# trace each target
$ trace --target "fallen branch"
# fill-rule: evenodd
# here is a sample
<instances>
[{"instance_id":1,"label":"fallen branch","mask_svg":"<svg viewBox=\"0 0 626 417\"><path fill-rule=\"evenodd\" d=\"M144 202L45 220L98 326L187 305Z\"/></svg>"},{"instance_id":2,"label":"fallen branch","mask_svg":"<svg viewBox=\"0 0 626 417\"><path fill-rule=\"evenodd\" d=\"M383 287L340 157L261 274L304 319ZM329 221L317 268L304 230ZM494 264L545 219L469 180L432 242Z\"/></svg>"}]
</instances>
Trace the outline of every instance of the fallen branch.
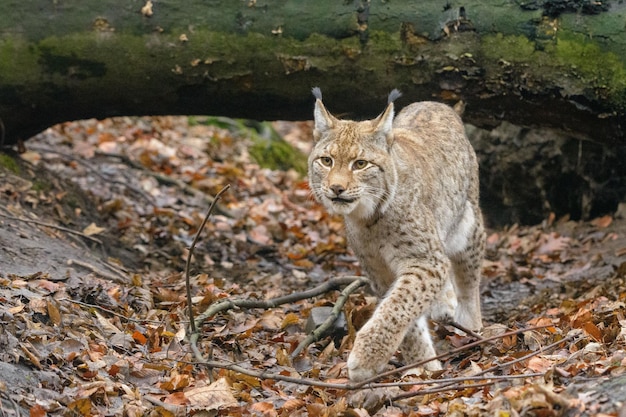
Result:
<instances>
[{"instance_id":1,"label":"fallen branch","mask_svg":"<svg viewBox=\"0 0 626 417\"><path fill-rule=\"evenodd\" d=\"M332 291L355 282L362 282L359 286L363 285L367 282L367 278L359 276L346 276L331 279L311 289L301 292L294 293L266 300L246 299L227 299L210 305L202 314L197 317L196 322L198 326L206 319L213 316L218 313L235 308L255 309L253 308L268 309L310 298Z\"/></svg>"},{"instance_id":2,"label":"fallen branch","mask_svg":"<svg viewBox=\"0 0 626 417\"><path fill-rule=\"evenodd\" d=\"M264 371L257 371L248 369L236 364L217 361L209 361L204 359L196 344L198 334L193 342L191 347L197 360L196 364L204 365L210 368L228 370L256 378L273 380L303 385L351 391L365 389L397 387L417 385L448 384L440 387L408 393L407 397L470 388L469 385L458 386L449 383L471 381L509 380L521 378L531 378L544 376L544 373L538 373L519 375L495 376L483 376L477 375L465 377L457 377L441 379L406 381L401 381L390 383L380 383L372 382L383 376L393 375L403 370L418 366L432 360L444 358L479 345L501 338L547 327L550 326L537 326L528 328L511 331L463 346L429 359L384 373L372 379L358 383L348 382L344 383L326 382L317 379L305 378L298 376L288 376L283 374ZM534 355L544 352L567 341L567 337L534 353ZM500 370L517 362L517 360L499 365ZM401 399L404 397L395 397L391 400ZM483 383L482 386L489 383Z\"/></svg>"},{"instance_id":3,"label":"fallen branch","mask_svg":"<svg viewBox=\"0 0 626 417\"><path fill-rule=\"evenodd\" d=\"M511 361L496 365L493 366L480 372L475 375L479 379L482 375L509 367L517 363L522 362L542 353L547 352L559 346L563 343L571 340L575 338L576 334L571 334L571 335L529 354ZM452 386L452 382L448 384L433 390L422 390L402 393L390 399L391 401L395 401L420 395L424 395L442 392L442 389L445 388L445 391L472 388L468 385L458 386ZM491 377L484 376L485 379L491 379ZM529 330L534 330L534 328L530 328ZM509 378L512 376L507 376L505 377Z\"/></svg>"},{"instance_id":4,"label":"fallen branch","mask_svg":"<svg viewBox=\"0 0 626 417\"><path fill-rule=\"evenodd\" d=\"M189 273L191 259L195 246L196 245L200 235L217 202L221 197L221 195L229 189L231 185L225 185L217 194L213 200L201 225L199 228L189 249L185 267L186 290L187 296L191 334L197 334L197 327L194 319L193 306L191 292L191 287Z\"/></svg>"},{"instance_id":5,"label":"fallen branch","mask_svg":"<svg viewBox=\"0 0 626 417\"><path fill-rule=\"evenodd\" d=\"M354 281L345 288L337 299L330 314L324 322L311 332L307 336L296 348L291 355L292 359L296 357L301 353L301 351L311 344L321 339L332 326L339 316L350 294L360 287L368 283L368 279L362 277Z\"/></svg>"},{"instance_id":6,"label":"fallen branch","mask_svg":"<svg viewBox=\"0 0 626 417\"><path fill-rule=\"evenodd\" d=\"M56 225L32 219L26 219L0 213L0 217L6 218L10 220L18 221L26 223L30 223L59 230L68 233L80 236L102 245L102 241L98 239L81 232L61 226Z\"/></svg>"}]
</instances>

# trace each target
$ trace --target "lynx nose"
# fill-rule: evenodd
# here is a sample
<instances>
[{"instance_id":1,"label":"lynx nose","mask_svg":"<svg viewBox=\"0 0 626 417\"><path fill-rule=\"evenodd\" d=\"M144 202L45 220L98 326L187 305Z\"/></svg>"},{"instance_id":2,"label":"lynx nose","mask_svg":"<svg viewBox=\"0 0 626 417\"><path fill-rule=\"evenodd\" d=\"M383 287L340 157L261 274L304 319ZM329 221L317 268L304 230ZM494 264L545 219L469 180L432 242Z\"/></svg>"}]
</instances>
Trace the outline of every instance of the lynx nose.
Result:
<instances>
[{"instance_id":1,"label":"lynx nose","mask_svg":"<svg viewBox=\"0 0 626 417\"><path fill-rule=\"evenodd\" d=\"M342 186L338 184L334 184L330 186L330 189L334 192L336 196L340 196L344 191L345 193L345 188Z\"/></svg>"}]
</instances>

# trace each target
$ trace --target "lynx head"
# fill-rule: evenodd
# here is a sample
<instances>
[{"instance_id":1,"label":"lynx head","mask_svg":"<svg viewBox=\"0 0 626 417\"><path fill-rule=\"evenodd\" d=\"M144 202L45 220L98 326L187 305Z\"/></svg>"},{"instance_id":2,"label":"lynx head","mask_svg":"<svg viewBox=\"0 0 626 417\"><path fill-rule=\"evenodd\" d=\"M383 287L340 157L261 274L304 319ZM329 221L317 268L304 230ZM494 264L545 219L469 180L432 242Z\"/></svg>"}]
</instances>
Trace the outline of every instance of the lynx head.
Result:
<instances>
[{"instance_id":1,"label":"lynx head","mask_svg":"<svg viewBox=\"0 0 626 417\"><path fill-rule=\"evenodd\" d=\"M328 112L322 102L322 96L319 88L314 88L313 93L316 98L314 113L314 128L313 135L315 143L309 158L309 179L310 187L316 199L332 213L363 219L369 219L378 212L384 212L395 193L397 178L396 168L389 154L393 140L393 128L394 108L393 101L401 94L395 89L389 94L388 105L384 112L375 119L358 122L338 119Z\"/></svg>"}]
</instances>

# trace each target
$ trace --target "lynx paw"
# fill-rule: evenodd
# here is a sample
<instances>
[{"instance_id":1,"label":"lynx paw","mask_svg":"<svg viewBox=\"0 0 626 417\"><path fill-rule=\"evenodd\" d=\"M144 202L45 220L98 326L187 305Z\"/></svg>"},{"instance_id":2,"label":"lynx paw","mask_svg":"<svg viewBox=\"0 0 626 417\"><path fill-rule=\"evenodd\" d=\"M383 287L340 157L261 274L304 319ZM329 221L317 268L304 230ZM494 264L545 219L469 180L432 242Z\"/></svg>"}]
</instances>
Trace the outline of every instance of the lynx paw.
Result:
<instances>
[{"instance_id":1,"label":"lynx paw","mask_svg":"<svg viewBox=\"0 0 626 417\"><path fill-rule=\"evenodd\" d=\"M457 308L459 304L452 283L448 280L445 285L443 291L441 292L440 299L433 303L430 314L432 319L440 322L447 323L454 321Z\"/></svg>"},{"instance_id":2,"label":"lynx paw","mask_svg":"<svg viewBox=\"0 0 626 417\"><path fill-rule=\"evenodd\" d=\"M348 370L348 376L351 381L358 382L366 380L375 376L383 369L385 363L378 364L376 360L365 360L369 355L360 353L358 349L353 349L348 358L347 364Z\"/></svg>"}]
</instances>

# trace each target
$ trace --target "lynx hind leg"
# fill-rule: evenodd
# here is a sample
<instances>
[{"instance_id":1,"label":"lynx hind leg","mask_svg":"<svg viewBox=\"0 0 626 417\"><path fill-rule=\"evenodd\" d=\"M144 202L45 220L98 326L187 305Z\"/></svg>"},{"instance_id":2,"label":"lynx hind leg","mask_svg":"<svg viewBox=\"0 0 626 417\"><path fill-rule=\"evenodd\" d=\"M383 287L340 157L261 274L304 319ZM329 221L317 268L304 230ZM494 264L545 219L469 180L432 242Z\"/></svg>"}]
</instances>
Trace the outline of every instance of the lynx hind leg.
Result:
<instances>
[{"instance_id":1,"label":"lynx hind leg","mask_svg":"<svg viewBox=\"0 0 626 417\"><path fill-rule=\"evenodd\" d=\"M473 230L464 249L451 257L453 281L457 296L458 304L455 314L454 321L467 328L473 330L480 330L482 327L482 320L480 300L480 291L481 271L482 261L484 256L485 240L485 233L480 215L477 215Z\"/></svg>"},{"instance_id":2,"label":"lynx hind leg","mask_svg":"<svg viewBox=\"0 0 626 417\"><path fill-rule=\"evenodd\" d=\"M409 328L400 347L405 363L410 364L434 357L436 353L431 337L426 316L422 316L414 321ZM432 371L441 370L442 366L440 360L432 360L420 366L427 370Z\"/></svg>"}]
</instances>

